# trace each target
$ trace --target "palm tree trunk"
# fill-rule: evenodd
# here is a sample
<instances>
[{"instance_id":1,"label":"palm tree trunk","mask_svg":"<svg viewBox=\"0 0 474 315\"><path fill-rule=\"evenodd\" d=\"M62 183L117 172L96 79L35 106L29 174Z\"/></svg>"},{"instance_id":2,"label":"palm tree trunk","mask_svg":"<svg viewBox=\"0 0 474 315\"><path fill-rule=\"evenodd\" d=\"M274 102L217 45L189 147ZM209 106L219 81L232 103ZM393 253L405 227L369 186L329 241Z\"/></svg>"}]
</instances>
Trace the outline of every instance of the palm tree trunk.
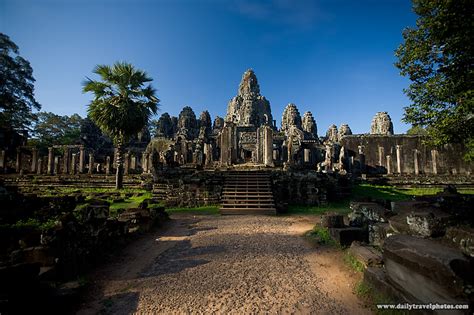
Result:
<instances>
[{"instance_id":1,"label":"palm tree trunk","mask_svg":"<svg viewBox=\"0 0 474 315\"><path fill-rule=\"evenodd\" d=\"M122 189L123 187L123 143L120 141L117 145L116 164L117 168L116 169L116 181L115 188L118 189Z\"/></svg>"}]
</instances>

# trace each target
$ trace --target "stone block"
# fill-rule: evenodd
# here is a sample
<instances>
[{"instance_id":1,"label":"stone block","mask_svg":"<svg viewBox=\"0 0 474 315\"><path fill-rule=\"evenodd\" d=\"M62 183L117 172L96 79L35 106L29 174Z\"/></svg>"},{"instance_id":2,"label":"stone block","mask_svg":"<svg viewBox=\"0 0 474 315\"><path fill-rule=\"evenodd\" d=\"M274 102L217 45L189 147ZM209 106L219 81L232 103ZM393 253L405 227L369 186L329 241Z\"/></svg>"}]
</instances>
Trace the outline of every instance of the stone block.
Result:
<instances>
[{"instance_id":1,"label":"stone block","mask_svg":"<svg viewBox=\"0 0 474 315\"><path fill-rule=\"evenodd\" d=\"M385 239L392 234L393 234L393 231L388 223L384 223L376 222L378 223L370 224L368 226L368 231L369 243L376 246L382 246Z\"/></svg>"},{"instance_id":2,"label":"stone block","mask_svg":"<svg viewBox=\"0 0 474 315\"><path fill-rule=\"evenodd\" d=\"M371 202L351 202L350 207L352 211L349 215L350 225L355 226L360 226L364 225L369 222L388 222L388 218L394 214L391 211L386 209L385 207L377 203Z\"/></svg>"},{"instance_id":3,"label":"stone block","mask_svg":"<svg viewBox=\"0 0 474 315\"><path fill-rule=\"evenodd\" d=\"M430 206L430 203L426 201L420 201L407 200L403 201L398 201L392 202L390 203L391 207L391 211L398 214L403 213L409 213L412 211Z\"/></svg>"},{"instance_id":4,"label":"stone block","mask_svg":"<svg viewBox=\"0 0 474 315\"><path fill-rule=\"evenodd\" d=\"M410 234L423 236L424 237L432 237L444 235L446 228L451 220L452 216L436 209L427 210L428 211L421 211L413 212L407 215L406 219Z\"/></svg>"},{"instance_id":5,"label":"stone block","mask_svg":"<svg viewBox=\"0 0 474 315\"><path fill-rule=\"evenodd\" d=\"M460 248L462 252L471 257L474 257L474 229L467 226L458 226L456 227L448 227L446 231L446 237L453 242Z\"/></svg>"},{"instance_id":6,"label":"stone block","mask_svg":"<svg viewBox=\"0 0 474 315\"><path fill-rule=\"evenodd\" d=\"M379 267L372 267L370 266L365 269L364 273L363 278L364 283L368 284L382 299L382 301L386 301L387 303L390 301L396 301L399 303L413 302L415 299L399 290L390 282L384 269Z\"/></svg>"},{"instance_id":7,"label":"stone block","mask_svg":"<svg viewBox=\"0 0 474 315\"><path fill-rule=\"evenodd\" d=\"M335 214L326 214L328 215L323 215L321 218L321 224L323 227L332 228L342 228L345 226L344 223L344 219L343 215Z\"/></svg>"},{"instance_id":8,"label":"stone block","mask_svg":"<svg viewBox=\"0 0 474 315\"><path fill-rule=\"evenodd\" d=\"M463 286L466 280L472 280L473 269L468 259L458 250L441 244L434 241L417 237L405 235L395 235L386 239L383 249L385 268L389 280L404 292L412 296L420 303L466 303L467 299L464 290Z\"/></svg>"},{"instance_id":9,"label":"stone block","mask_svg":"<svg viewBox=\"0 0 474 315\"><path fill-rule=\"evenodd\" d=\"M347 227L343 228L329 228L329 232L331 236L336 242L342 246L350 246L353 241L357 241L366 242L367 240L367 233L366 229L355 227Z\"/></svg>"},{"instance_id":10,"label":"stone block","mask_svg":"<svg viewBox=\"0 0 474 315\"><path fill-rule=\"evenodd\" d=\"M85 207L83 211L83 222L87 222L95 220L105 220L108 218L109 214L109 205L107 202L107 205L101 204L91 204Z\"/></svg>"},{"instance_id":11,"label":"stone block","mask_svg":"<svg viewBox=\"0 0 474 315\"><path fill-rule=\"evenodd\" d=\"M10 256L11 260L15 263L37 263L41 266L50 266L55 264L55 257L53 254L52 250L46 247L40 246L30 247L13 251Z\"/></svg>"},{"instance_id":12,"label":"stone block","mask_svg":"<svg viewBox=\"0 0 474 315\"><path fill-rule=\"evenodd\" d=\"M362 245L360 242L354 241L351 245L349 249L349 253L353 255L359 262L363 264L366 268L370 266L380 266L383 264L382 259L382 253L371 246L366 245Z\"/></svg>"}]
</instances>

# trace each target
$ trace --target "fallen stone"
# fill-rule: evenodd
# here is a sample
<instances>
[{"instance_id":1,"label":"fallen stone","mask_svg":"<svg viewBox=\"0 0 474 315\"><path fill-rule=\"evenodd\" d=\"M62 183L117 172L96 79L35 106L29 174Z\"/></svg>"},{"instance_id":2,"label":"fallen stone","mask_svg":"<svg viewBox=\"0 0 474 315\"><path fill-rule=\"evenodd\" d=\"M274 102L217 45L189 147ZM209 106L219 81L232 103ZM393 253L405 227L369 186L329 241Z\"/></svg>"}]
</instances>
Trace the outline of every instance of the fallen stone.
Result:
<instances>
[{"instance_id":1,"label":"fallen stone","mask_svg":"<svg viewBox=\"0 0 474 315\"><path fill-rule=\"evenodd\" d=\"M336 242L342 246L350 246L353 241L367 242L367 233L365 229L357 227L346 227L344 228L329 228L329 232L331 236Z\"/></svg>"},{"instance_id":2,"label":"fallen stone","mask_svg":"<svg viewBox=\"0 0 474 315\"><path fill-rule=\"evenodd\" d=\"M41 266L51 266L55 264L55 257L51 249L43 246L38 246L34 247L30 247L13 251L10 256L11 260L14 264L21 263L37 263Z\"/></svg>"},{"instance_id":3,"label":"fallen stone","mask_svg":"<svg viewBox=\"0 0 474 315\"><path fill-rule=\"evenodd\" d=\"M404 292L412 296L421 303L466 303L467 298L464 292L464 284L471 281L473 277L473 269L468 259L458 250L440 244L435 241L407 235L395 235L385 239L383 256L387 275L391 282Z\"/></svg>"},{"instance_id":4,"label":"fallen stone","mask_svg":"<svg viewBox=\"0 0 474 315\"><path fill-rule=\"evenodd\" d=\"M323 215L321 218L321 223L323 227L332 228L343 228L344 226L344 219L343 215L335 214L326 214L328 215Z\"/></svg>"},{"instance_id":5,"label":"fallen stone","mask_svg":"<svg viewBox=\"0 0 474 315\"><path fill-rule=\"evenodd\" d=\"M349 249L349 253L353 255L359 262L363 264L366 268L370 266L380 266L383 264L381 252L377 250L371 246L365 246L360 243L361 242L353 241Z\"/></svg>"},{"instance_id":6,"label":"fallen stone","mask_svg":"<svg viewBox=\"0 0 474 315\"><path fill-rule=\"evenodd\" d=\"M466 226L458 226L456 227L448 227L446 231L446 237L453 242L460 248L462 252L471 257L474 257L474 229Z\"/></svg>"},{"instance_id":7,"label":"fallen stone","mask_svg":"<svg viewBox=\"0 0 474 315\"><path fill-rule=\"evenodd\" d=\"M441 236L445 234L446 227L449 225L452 216L436 209L432 209L429 211L419 211L410 213L406 218L406 220L410 234L423 236L424 237L432 237Z\"/></svg>"},{"instance_id":8,"label":"fallen stone","mask_svg":"<svg viewBox=\"0 0 474 315\"><path fill-rule=\"evenodd\" d=\"M405 213L409 213L414 210L423 208L431 206L430 205L430 203L426 201L415 201L411 200L409 201L399 201L391 202L391 210L394 212L398 214Z\"/></svg>"},{"instance_id":9,"label":"fallen stone","mask_svg":"<svg viewBox=\"0 0 474 315\"><path fill-rule=\"evenodd\" d=\"M389 236L393 234L393 231L388 223L384 223L376 222L378 223L370 224L368 226L368 231L369 243L376 246L382 246L385 239Z\"/></svg>"},{"instance_id":10,"label":"fallen stone","mask_svg":"<svg viewBox=\"0 0 474 315\"><path fill-rule=\"evenodd\" d=\"M352 211L349 215L350 225L355 226L361 226L369 222L387 222L389 217L390 217L394 214L389 210L385 209L385 207L377 203L373 202L351 202L350 207Z\"/></svg>"},{"instance_id":11,"label":"fallen stone","mask_svg":"<svg viewBox=\"0 0 474 315\"><path fill-rule=\"evenodd\" d=\"M379 298L381 298L383 302L397 301L397 303L412 302L416 300L414 298L399 290L394 286L390 282L384 269L385 268L374 267L370 266L365 269L363 277L363 281L371 287L375 291Z\"/></svg>"}]
</instances>

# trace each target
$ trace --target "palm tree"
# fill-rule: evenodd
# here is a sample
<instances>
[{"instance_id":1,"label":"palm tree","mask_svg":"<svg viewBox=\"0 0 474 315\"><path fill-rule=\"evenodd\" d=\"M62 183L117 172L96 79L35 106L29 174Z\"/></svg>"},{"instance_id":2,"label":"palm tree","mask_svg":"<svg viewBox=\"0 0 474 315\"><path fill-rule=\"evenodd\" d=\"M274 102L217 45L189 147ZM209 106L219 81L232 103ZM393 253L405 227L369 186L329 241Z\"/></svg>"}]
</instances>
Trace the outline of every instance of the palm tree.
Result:
<instances>
[{"instance_id":1,"label":"palm tree","mask_svg":"<svg viewBox=\"0 0 474 315\"><path fill-rule=\"evenodd\" d=\"M123 187L123 156L124 146L129 140L133 136L140 132L148 123L151 116L157 112L159 100L155 95L156 91L150 84L144 85L152 80L145 72L135 68L133 65L123 62L117 62L113 66L103 65L97 65L93 72L100 76L101 80L97 81L87 78L83 84L83 93L92 92L95 97L88 106L88 115L93 122L105 133L111 137L117 150L116 159L116 188L119 189Z\"/></svg>"}]
</instances>

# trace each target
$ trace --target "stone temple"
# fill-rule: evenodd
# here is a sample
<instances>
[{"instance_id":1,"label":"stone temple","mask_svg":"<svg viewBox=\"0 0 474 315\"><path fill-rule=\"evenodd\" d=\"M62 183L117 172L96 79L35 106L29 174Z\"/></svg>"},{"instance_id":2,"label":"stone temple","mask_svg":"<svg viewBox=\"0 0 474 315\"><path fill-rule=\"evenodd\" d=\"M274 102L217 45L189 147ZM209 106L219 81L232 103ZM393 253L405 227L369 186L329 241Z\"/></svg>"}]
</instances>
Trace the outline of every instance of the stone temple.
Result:
<instances>
[{"instance_id":1,"label":"stone temple","mask_svg":"<svg viewBox=\"0 0 474 315\"><path fill-rule=\"evenodd\" d=\"M451 144L440 147L427 147L422 135L395 134L391 118L387 112L378 112L372 119L369 132L365 134L354 134L348 124L330 125L325 133L318 130L316 115L309 111L301 114L296 104L288 103L281 116L281 126L277 126L274 117L279 114L272 113L270 101L263 95L255 72L249 68L243 75L235 96L229 101L224 118L217 116L213 118L207 110L197 115L190 106L185 106L176 118L164 112L156 123L155 138L141 138L128 145L125 156L125 174L154 174L168 170L178 169L215 170L273 168L277 170L292 170L313 171L317 173L335 173L359 176L363 174L376 175L466 175L472 175L472 164L463 160L464 149L459 145ZM96 151L84 145L50 146L47 156L41 156L36 148L24 144L15 149L4 144L0 153L0 169L11 170L23 174L81 174L112 173L114 166L114 151ZM63 155L57 155L57 151L63 151Z\"/></svg>"},{"instance_id":2,"label":"stone temple","mask_svg":"<svg viewBox=\"0 0 474 315\"><path fill-rule=\"evenodd\" d=\"M471 164L463 162L460 151L452 146L440 148L429 148L424 145L421 136L395 135L391 118L387 112L378 112L373 118L370 128L370 133L354 135L348 124L330 125L324 136L318 136L317 123L312 112L308 111L301 115L296 104L289 103L282 114L281 125L278 129L272 113L270 103L262 94L255 71L249 69L243 75L237 91L237 95L229 101L225 118L215 117L213 124L210 114L206 111L197 116L190 107L185 106L177 118L164 113L158 121L157 136L149 143L146 153L150 160L147 165L160 169L179 166L203 168L254 167L275 167L316 170L322 172L339 172L357 174L415 174L462 173L471 174Z\"/></svg>"}]
</instances>

